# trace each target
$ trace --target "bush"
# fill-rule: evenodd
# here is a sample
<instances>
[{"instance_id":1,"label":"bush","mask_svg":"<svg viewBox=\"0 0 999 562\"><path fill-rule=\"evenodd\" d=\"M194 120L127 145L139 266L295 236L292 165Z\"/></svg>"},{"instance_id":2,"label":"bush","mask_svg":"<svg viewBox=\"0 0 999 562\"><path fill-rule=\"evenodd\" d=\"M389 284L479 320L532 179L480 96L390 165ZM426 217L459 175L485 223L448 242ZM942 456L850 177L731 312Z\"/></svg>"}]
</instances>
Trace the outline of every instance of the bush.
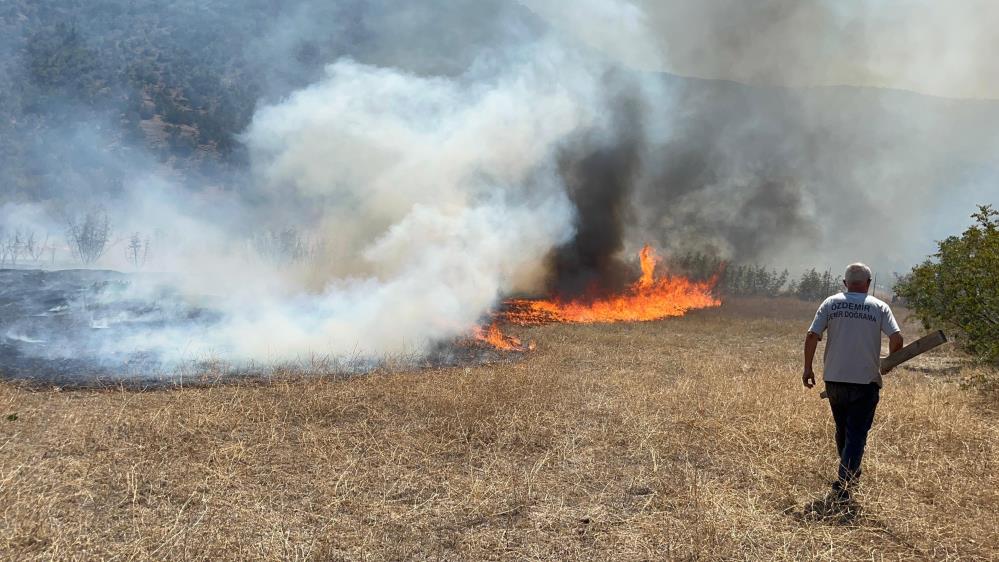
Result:
<instances>
[{"instance_id":1,"label":"bush","mask_svg":"<svg viewBox=\"0 0 999 562\"><path fill-rule=\"evenodd\" d=\"M905 300L927 327L936 326L953 329L967 350L974 355L986 361L999 362L999 212L987 205L979 207L979 211L971 216L977 221L960 236L952 236L938 243L940 250L931 259L916 267L896 285L895 292Z\"/></svg>"},{"instance_id":2,"label":"bush","mask_svg":"<svg viewBox=\"0 0 999 562\"><path fill-rule=\"evenodd\" d=\"M74 255L85 265L90 265L96 262L105 252L110 240L111 226L106 212L100 209L88 212L81 217L70 217L67 222L67 241Z\"/></svg>"}]
</instances>

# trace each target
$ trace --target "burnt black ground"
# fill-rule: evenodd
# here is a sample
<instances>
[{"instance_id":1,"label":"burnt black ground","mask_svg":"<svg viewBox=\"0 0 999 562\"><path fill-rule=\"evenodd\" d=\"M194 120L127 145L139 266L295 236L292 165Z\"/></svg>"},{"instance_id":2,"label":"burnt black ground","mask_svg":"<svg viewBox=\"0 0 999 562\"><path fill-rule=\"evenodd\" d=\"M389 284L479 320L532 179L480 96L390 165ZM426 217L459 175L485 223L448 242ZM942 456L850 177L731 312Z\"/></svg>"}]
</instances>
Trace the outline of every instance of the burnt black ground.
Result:
<instances>
[{"instance_id":1,"label":"burnt black ground","mask_svg":"<svg viewBox=\"0 0 999 562\"><path fill-rule=\"evenodd\" d=\"M135 275L103 270L69 270L53 271L0 269L0 377L62 383L109 378L142 379L164 370L154 349L124 349L119 345L127 336L171 326L206 326L217 319L217 315L206 309L188 303L155 275Z\"/></svg>"},{"instance_id":2,"label":"burnt black ground","mask_svg":"<svg viewBox=\"0 0 999 562\"><path fill-rule=\"evenodd\" d=\"M98 387L110 384L144 387L180 384L203 384L271 377L275 372L345 376L398 366L408 368L430 368L500 362L516 360L522 353L497 351L482 343L468 340L441 343L421 356L393 358L389 361L359 357L313 359L303 364L233 364L217 359L168 363L161 358L163 350L155 348L156 334L178 329L196 339L199 332L209 331L223 317L211 308L209 295L193 299L172 288L167 277L154 274L130 274L105 270L63 270L57 271L0 269L0 379L17 380L32 384L68 387Z\"/></svg>"}]
</instances>

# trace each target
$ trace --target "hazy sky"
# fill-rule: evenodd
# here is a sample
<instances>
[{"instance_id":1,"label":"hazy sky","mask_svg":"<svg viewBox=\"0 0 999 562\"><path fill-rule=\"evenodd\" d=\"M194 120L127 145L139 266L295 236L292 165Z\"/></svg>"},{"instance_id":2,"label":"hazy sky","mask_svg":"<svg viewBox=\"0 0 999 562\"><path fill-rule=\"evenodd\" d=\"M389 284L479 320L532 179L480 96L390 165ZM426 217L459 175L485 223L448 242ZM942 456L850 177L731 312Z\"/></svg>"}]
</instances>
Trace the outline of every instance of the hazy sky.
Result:
<instances>
[{"instance_id":1,"label":"hazy sky","mask_svg":"<svg viewBox=\"0 0 999 562\"><path fill-rule=\"evenodd\" d=\"M601 0L582 0L569 11L558 0L522 0L525 4L559 27L581 36L590 44L634 66L699 77L730 79L748 83L805 86L846 84L904 89L938 96L968 98L999 98L999 68L992 60L999 47L999 35L994 28L999 19L999 1L990 0L632 0L633 9ZM651 30L657 44L641 46L620 39L644 23Z\"/></svg>"}]
</instances>

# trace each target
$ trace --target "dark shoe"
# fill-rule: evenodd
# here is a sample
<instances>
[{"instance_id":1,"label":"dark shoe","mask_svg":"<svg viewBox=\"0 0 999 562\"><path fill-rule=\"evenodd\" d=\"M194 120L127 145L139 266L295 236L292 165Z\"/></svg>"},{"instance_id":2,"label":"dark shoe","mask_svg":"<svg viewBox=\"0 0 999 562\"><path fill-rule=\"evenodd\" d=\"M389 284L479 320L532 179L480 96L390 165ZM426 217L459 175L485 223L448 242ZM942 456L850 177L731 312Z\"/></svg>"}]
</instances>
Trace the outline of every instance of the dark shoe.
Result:
<instances>
[{"instance_id":1,"label":"dark shoe","mask_svg":"<svg viewBox=\"0 0 999 562\"><path fill-rule=\"evenodd\" d=\"M841 523L851 523L859 514L860 508L853 499L848 488L834 484L832 488L825 496L806 505L803 514L807 519Z\"/></svg>"},{"instance_id":2,"label":"dark shoe","mask_svg":"<svg viewBox=\"0 0 999 562\"><path fill-rule=\"evenodd\" d=\"M829 500L836 503L849 503L851 500L851 494L850 490L852 485L838 480L832 483L830 495L828 497Z\"/></svg>"},{"instance_id":3,"label":"dark shoe","mask_svg":"<svg viewBox=\"0 0 999 562\"><path fill-rule=\"evenodd\" d=\"M855 482L844 485L842 482L838 481L832 484L832 489L826 497L824 503L824 511L823 515L827 518L834 519L842 523L849 523L858 516L860 511L859 506L854 500L851 494L851 488L855 487Z\"/></svg>"}]
</instances>

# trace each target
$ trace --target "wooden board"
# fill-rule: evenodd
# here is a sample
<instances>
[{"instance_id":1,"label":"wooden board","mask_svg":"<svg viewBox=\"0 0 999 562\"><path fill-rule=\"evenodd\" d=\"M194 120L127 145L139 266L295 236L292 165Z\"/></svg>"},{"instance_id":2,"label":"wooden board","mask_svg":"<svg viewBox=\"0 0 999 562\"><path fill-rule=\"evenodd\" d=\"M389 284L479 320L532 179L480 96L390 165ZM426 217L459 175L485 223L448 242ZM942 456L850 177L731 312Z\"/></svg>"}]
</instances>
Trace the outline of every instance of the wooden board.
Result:
<instances>
[{"instance_id":1,"label":"wooden board","mask_svg":"<svg viewBox=\"0 0 999 562\"><path fill-rule=\"evenodd\" d=\"M901 364L946 342L947 339L943 331L937 331L922 338L906 346L902 349L886 357L881 359L881 368L882 372L896 367Z\"/></svg>"}]
</instances>

